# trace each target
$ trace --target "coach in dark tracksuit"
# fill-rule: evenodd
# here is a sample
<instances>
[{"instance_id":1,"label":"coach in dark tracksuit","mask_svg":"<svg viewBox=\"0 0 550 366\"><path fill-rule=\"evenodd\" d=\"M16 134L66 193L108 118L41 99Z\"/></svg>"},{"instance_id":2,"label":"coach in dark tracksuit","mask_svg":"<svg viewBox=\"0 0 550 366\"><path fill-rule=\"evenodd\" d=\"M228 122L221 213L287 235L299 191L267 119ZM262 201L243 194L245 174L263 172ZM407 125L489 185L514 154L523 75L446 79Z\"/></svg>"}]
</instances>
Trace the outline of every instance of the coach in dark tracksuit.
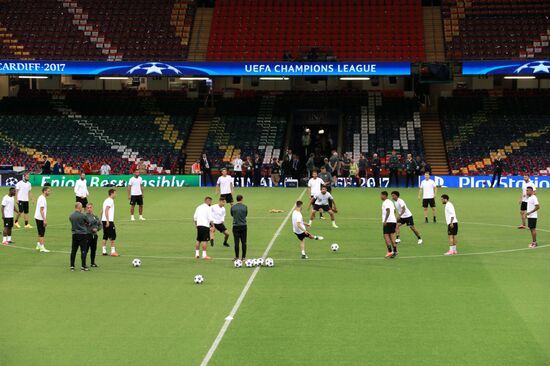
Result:
<instances>
[{"instance_id":1,"label":"coach in dark tracksuit","mask_svg":"<svg viewBox=\"0 0 550 366\"><path fill-rule=\"evenodd\" d=\"M411 154L407 154L407 158L405 163L406 177L406 186L408 189L409 185L409 180L411 184L411 188L415 186L416 169L417 165L415 159L414 161Z\"/></svg>"},{"instance_id":2,"label":"coach in dark tracksuit","mask_svg":"<svg viewBox=\"0 0 550 366\"><path fill-rule=\"evenodd\" d=\"M88 267L86 265L86 260L88 244L88 220L86 215L81 212L82 208L82 204L78 201L75 205L75 210L69 217L72 229L72 248L70 256L70 267L71 271L74 271L76 254L79 248L81 252L81 271L88 271Z\"/></svg>"},{"instance_id":3,"label":"coach in dark tracksuit","mask_svg":"<svg viewBox=\"0 0 550 366\"><path fill-rule=\"evenodd\" d=\"M88 222L88 248L90 252L91 267L98 267L95 261L96 253L97 249L98 235L97 233L102 229L102 223L98 216L93 213L93 205L89 203L86 207L86 215Z\"/></svg>"},{"instance_id":4,"label":"coach in dark tracksuit","mask_svg":"<svg viewBox=\"0 0 550 366\"><path fill-rule=\"evenodd\" d=\"M496 158L493 162L493 175L491 183L491 187L495 188L495 179L497 182L496 187L500 186L501 177L503 170L503 166L504 164L500 154L499 155L498 153Z\"/></svg>"},{"instance_id":5,"label":"coach in dark tracksuit","mask_svg":"<svg viewBox=\"0 0 550 366\"><path fill-rule=\"evenodd\" d=\"M242 203L243 199L243 195L239 195L235 198L237 199L237 203L231 207L231 215L233 218L233 230L234 239L235 259L238 259L240 250L239 246L239 242L243 243L242 244L242 260L246 260L247 242L247 212L248 214L247 206Z\"/></svg>"}]
</instances>

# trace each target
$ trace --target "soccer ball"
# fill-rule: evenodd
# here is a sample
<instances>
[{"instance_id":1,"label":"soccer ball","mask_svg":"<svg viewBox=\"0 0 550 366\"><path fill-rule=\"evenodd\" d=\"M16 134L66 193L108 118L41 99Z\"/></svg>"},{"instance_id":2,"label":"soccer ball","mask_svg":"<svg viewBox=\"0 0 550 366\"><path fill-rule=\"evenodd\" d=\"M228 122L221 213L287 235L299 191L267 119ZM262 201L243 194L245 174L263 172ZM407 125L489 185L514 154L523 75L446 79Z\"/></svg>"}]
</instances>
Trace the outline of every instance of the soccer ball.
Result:
<instances>
[{"instance_id":1,"label":"soccer ball","mask_svg":"<svg viewBox=\"0 0 550 366\"><path fill-rule=\"evenodd\" d=\"M254 267L258 266L258 262L257 259L251 259L253 267Z\"/></svg>"},{"instance_id":2,"label":"soccer ball","mask_svg":"<svg viewBox=\"0 0 550 366\"><path fill-rule=\"evenodd\" d=\"M264 262L265 266L269 267L273 267L274 265L274 260L271 258L266 258Z\"/></svg>"},{"instance_id":3,"label":"soccer ball","mask_svg":"<svg viewBox=\"0 0 550 366\"><path fill-rule=\"evenodd\" d=\"M234 267L237 268L241 268L243 264L241 260L240 259L236 259L234 262Z\"/></svg>"},{"instance_id":4,"label":"soccer ball","mask_svg":"<svg viewBox=\"0 0 550 366\"><path fill-rule=\"evenodd\" d=\"M254 263L253 263L252 259L248 259L245 261L245 265L247 268L251 268L254 267Z\"/></svg>"},{"instance_id":5,"label":"soccer ball","mask_svg":"<svg viewBox=\"0 0 550 366\"><path fill-rule=\"evenodd\" d=\"M203 283L204 282L204 278L203 276L199 274L194 277L194 282L195 284L199 284L199 285Z\"/></svg>"},{"instance_id":6,"label":"soccer ball","mask_svg":"<svg viewBox=\"0 0 550 366\"><path fill-rule=\"evenodd\" d=\"M141 265L141 260L136 258L137 259L133 259L132 264L133 267L140 267Z\"/></svg>"},{"instance_id":7,"label":"soccer ball","mask_svg":"<svg viewBox=\"0 0 550 366\"><path fill-rule=\"evenodd\" d=\"M257 260L256 258L257 266L263 266L264 264L264 259L262 258L258 258Z\"/></svg>"},{"instance_id":8,"label":"soccer ball","mask_svg":"<svg viewBox=\"0 0 550 366\"><path fill-rule=\"evenodd\" d=\"M339 245L337 243L333 243L332 245L331 243L331 249L333 252L337 252L339 249Z\"/></svg>"}]
</instances>

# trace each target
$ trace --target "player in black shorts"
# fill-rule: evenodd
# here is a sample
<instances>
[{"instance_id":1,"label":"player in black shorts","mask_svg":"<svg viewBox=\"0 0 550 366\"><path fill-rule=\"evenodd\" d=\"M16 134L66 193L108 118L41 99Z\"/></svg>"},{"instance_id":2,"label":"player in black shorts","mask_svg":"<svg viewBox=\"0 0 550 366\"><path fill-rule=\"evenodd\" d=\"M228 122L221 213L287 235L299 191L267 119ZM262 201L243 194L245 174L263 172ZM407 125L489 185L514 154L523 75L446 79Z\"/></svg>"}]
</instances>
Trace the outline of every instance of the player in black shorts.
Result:
<instances>
[{"instance_id":1,"label":"player in black shorts","mask_svg":"<svg viewBox=\"0 0 550 366\"><path fill-rule=\"evenodd\" d=\"M13 243L11 239L12 229L14 225L14 213L18 213L18 210L15 206L15 198L14 200L15 192L15 188L11 187L8 192L8 196L7 194L2 201L2 214L4 226L3 233L3 237L2 244L7 245ZM10 208L13 207L13 209Z\"/></svg>"},{"instance_id":2,"label":"player in black shorts","mask_svg":"<svg viewBox=\"0 0 550 366\"><path fill-rule=\"evenodd\" d=\"M229 237L229 232L224 224L225 220L225 204L226 202L223 194L219 200L218 204L211 206L212 213L213 225L211 228L210 237L210 242L211 246L214 246L215 234L216 230L224 235L224 240L223 244L225 247L229 247L227 241Z\"/></svg>"},{"instance_id":3,"label":"player in black shorts","mask_svg":"<svg viewBox=\"0 0 550 366\"><path fill-rule=\"evenodd\" d=\"M540 204L533 188L531 187L527 187L526 191L527 197L528 195L526 215L527 219L527 225L530 230L532 238L532 241L528 248L534 249L538 246L537 241L537 230L536 232L538 214L537 212L540 208Z\"/></svg>"},{"instance_id":4,"label":"player in black shorts","mask_svg":"<svg viewBox=\"0 0 550 366\"><path fill-rule=\"evenodd\" d=\"M384 258L395 258L398 254L397 245L395 240L395 236L397 221L395 214L395 207L393 203L388 198L388 191L382 191L380 197L382 202L382 211L383 233L384 239L387 249L387 253Z\"/></svg>"},{"instance_id":5,"label":"player in black shorts","mask_svg":"<svg viewBox=\"0 0 550 366\"><path fill-rule=\"evenodd\" d=\"M222 194L220 195L220 199L222 199L223 198L226 203L232 204L234 201L233 197L231 193L227 193L229 194Z\"/></svg>"}]
</instances>

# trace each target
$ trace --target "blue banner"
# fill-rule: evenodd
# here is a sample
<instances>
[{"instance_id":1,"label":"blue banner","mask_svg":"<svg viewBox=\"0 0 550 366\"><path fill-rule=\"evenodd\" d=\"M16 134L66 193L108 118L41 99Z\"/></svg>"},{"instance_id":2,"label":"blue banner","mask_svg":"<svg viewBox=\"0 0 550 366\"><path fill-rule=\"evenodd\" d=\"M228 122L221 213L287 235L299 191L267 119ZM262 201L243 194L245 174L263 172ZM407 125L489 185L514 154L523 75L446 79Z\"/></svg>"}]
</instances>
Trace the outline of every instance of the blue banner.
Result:
<instances>
[{"instance_id":1,"label":"blue banner","mask_svg":"<svg viewBox=\"0 0 550 366\"><path fill-rule=\"evenodd\" d=\"M550 74L550 60L511 60L505 61L499 60L501 61L467 61L463 62L462 71L462 75L487 75L491 74L496 75L545 75Z\"/></svg>"},{"instance_id":2,"label":"blue banner","mask_svg":"<svg viewBox=\"0 0 550 366\"><path fill-rule=\"evenodd\" d=\"M332 63L264 62L137 62L122 61L118 62L96 61L38 61L0 60L0 74L15 75L54 75L131 76L254 76L375 76L386 75L390 76L411 75L411 64L407 62L336 62Z\"/></svg>"}]
</instances>

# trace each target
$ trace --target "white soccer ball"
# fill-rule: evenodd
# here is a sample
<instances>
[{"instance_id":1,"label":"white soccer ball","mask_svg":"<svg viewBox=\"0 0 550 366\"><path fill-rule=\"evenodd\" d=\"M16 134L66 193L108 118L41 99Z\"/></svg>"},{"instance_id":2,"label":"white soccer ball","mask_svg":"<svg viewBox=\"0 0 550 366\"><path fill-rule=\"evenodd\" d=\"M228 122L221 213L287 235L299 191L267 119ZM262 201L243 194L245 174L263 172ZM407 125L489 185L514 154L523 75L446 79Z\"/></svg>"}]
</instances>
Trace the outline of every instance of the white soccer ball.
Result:
<instances>
[{"instance_id":1,"label":"white soccer ball","mask_svg":"<svg viewBox=\"0 0 550 366\"><path fill-rule=\"evenodd\" d=\"M252 259L248 259L245 261L245 265L247 268L251 268L254 267L254 263L253 263Z\"/></svg>"},{"instance_id":2,"label":"white soccer ball","mask_svg":"<svg viewBox=\"0 0 550 366\"><path fill-rule=\"evenodd\" d=\"M274 260L271 258L266 258L264 262L265 266L269 267L273 267L274 265Z\"/></svg>"},{"instance_id":3,"label":"white soccer ball","mask_svg":"<svg viewBox=\"0 0 550 366\"><path fill-rule=\"evenodd\" d=\"M241 260L240 259L236 259L234 262L234 267L237 268L241 268L243 264Z\"/></svg>"},{"instance_id":4,"label":"white soccer ball","mask_svg":"<svg viewBox=\"0 0 550 366\"><path fill-rule=\"evenodd\" d=\"M197 284L202 284L204 282L204 278L203 276L199 274L194 277L194 283Z\"/></svg>"},{"instance_id":5,"label":"white soccer ball","mask_svg":"<svg viewBox=\"0 0 550 366\"><path fill-rule=\"evenodd\" d=\"M141 260L137 258L133 259L132 263L133 267L140 267L141 265Z\"/></svg>"},{"instance_id":6,"label":"white soccer ball","mask_svg":"<svg viewBox=\"0 0 550 366\"><path fill-rule=\"evenodd\" d=\"M257 266L263 266L265 261L264 262L264 258L258 258L257 260L256 258Z\"/></svg>"},{"instance_id":7,"label":"white soccer ball","mask_svg":"<svg viewBox=\"0 0 550 366\"><path fill-rule=\"evenodd\" d=\"M330 249L331 247L331 251L336 252L339 250L339 245L336 243L332 243Z\"/></svg>"},{"instance_id":8,"label":"white soccer ball","mask_svg":"<svg viewBox=\"0 0 550 366\"><path fill-rule=\"evenodd\" d=\"M257 259L252 259L251 258L252 262L253 267L254 267L258 266L258 262Z\"/></svg>"}]
</instances>

